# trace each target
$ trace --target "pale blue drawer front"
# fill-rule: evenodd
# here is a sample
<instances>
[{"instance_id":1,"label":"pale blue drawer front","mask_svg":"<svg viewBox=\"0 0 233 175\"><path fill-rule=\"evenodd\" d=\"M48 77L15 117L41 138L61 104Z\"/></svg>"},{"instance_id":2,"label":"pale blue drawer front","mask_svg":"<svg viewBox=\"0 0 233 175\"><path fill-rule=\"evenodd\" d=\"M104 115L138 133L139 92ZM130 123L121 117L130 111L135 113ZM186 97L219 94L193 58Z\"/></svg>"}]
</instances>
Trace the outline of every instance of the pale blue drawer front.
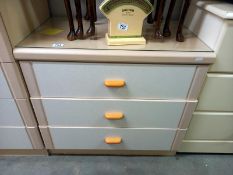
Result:
<instances>
[{"instance_id":1,"label":"pale blue drawer front","mask_svg":"<svg viewBox=\"0 0 233 175\"><path fill-rule=\"evenodd\" d=\"M49 125L56 126L68 126L91 127L123 127L132 128L136 127L141 128L177 128L185 105L184 101L173 102L164 100L122 100L100 99L84 99L86 100L78 99L44 99L43 97L42 102L47 119ZM109 112L121 112L124 116L124 118L120 120L110 120L106 119L104 115Z\"/></svg>"},{"instance_id":2,"label":"pale blue drawer front","mask_svg":"<svg viewBox=\"0 0 233 175\"><path fill-rule=\"evenodd\" d=\"M16 127L18 128L6 128L0 127L0 149L32 149L32 145L28 136L25 128L21 127L23 128Z\"/></svg>"},{"instance_id":3,"label":"pale blue drawer front","mask_svg":"<svg viewBox=\"0 0 233 175\"><path fill-rule=\"evenodd\" d=\"M12 98L12 96L8 85L4 75L0 66L0 98Z\"/></svg>"},{"instance_id":4,"label":"pale blue drawer front","mask_svg":"<svg viewBox=\"0 0 233 175\"><path fill-rule=\"evenodd\" d=\"M106 64L84 63L63 63L33 62L33 67L40 92L42 97L64 97L87 98L129 98L152 99L186 99L196 68L195 66L181 65L153 65L131 64ZM104 81L108 79L114 80L119 79L125 80L127 86L119 88L110 88L104 86Z\"/></svg>"},{"instance_id":5,"label":"pale blue drawer front","mask_svg":"<svg viewBox=\"0 0 233 175\"><path fill-rule=\"evenodd\" d=\"M54 128L50 128L51 135L55 149L90 149L109 150L113 149L118 150L170 150L175 136L176 130L149 129L133 129L101 128L58 128L52 127ZM120 144L110 145L105 143L105 137L117 136L122 138L122 143Z\"/></svg>"},{"instance_id":6,"label":"pale blue drawer front","mask_svg":"<svg viewBox=\"0 0 233 175\"><path fill-rule=\"evenodd\" d=\"M0 126L24 126L24 124L22 120L21 116L14 100L12 99L0 99Z\"/></svg>"}]
</instances>

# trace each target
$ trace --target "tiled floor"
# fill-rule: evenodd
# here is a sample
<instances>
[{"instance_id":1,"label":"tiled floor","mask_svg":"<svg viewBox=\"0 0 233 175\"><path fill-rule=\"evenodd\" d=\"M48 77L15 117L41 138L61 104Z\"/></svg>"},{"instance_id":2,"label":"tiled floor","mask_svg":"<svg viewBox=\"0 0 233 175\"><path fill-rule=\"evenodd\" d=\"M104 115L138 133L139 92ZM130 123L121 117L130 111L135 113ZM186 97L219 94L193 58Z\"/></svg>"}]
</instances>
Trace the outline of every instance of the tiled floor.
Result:
<instances>
[{"instance_id":1,"label":"tiled floor","mask_svg":"<svg viewBox=\"0 0 233 175\"><path fill-rule=\"evenodd\" d=\"M233 175L233 155L199 155L195 154L191 155L187 154L180 154L173 157L144 157L112 156L40 156L18 157L0 157L0 175L119 175L164 175Z\"/></svg>"}]
</instances>

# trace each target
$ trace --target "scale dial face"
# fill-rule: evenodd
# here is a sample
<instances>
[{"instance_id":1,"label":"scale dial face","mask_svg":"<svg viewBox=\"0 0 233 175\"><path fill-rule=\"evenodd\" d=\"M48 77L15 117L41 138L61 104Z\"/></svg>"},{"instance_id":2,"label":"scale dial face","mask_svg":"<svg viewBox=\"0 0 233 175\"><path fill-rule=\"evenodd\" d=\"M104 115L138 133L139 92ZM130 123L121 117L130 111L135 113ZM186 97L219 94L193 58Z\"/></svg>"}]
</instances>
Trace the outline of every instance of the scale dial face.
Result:
<instances>
[{"instance_id":1,"label":"scale dial face","mask_svg":"<svg viewBox=\"0 0 233 175\"><path fill-rule=\"evenodd\" d=\"M111 13L112 10L121 6L127 5L131 5L135 6L139 8L143 11L144 11L145 14L150 14L152 12L153 8L152 4L147 0L106 0L100 5L100 9L104 14L108 15L107 14Z\"/></svg>"}]
</instances>

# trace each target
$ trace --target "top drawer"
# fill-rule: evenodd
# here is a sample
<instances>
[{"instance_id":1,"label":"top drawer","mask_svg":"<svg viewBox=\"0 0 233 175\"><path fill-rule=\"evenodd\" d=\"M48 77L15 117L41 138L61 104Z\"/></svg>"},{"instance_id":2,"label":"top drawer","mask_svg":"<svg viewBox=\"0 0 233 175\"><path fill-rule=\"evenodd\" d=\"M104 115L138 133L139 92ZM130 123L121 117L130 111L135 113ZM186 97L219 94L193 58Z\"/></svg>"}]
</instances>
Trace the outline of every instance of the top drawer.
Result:
<instances>
[{"instance_id":1,"label":"top drawer","mask_svg":"<svg viewBox=\"0 0 233 175\"><path fill-rule=\"evenodd\" d=\"M4 75L0 66L0 98L12 98L12 96L8 85Z\"/></svg>"},{"instance_id":2,"label":"top drawer","mask_svg":"<svg viewBox=\"0 0 233 175\"><path fill-rule=\"evenodd\" d=\"M39 89L42 97L67 97L90 98L131 98L154 99L185 99L186 97L194 75L196 67L195 66L159 65L128 64L107 64L85 63L71 63L63 62L65 63L39 62L33 62L32 65ZM122 87L108 87L104 84L106 80L123 80L126 84ZM34 97L34 94L30 95Z\"/></svg>"}]
</instances>

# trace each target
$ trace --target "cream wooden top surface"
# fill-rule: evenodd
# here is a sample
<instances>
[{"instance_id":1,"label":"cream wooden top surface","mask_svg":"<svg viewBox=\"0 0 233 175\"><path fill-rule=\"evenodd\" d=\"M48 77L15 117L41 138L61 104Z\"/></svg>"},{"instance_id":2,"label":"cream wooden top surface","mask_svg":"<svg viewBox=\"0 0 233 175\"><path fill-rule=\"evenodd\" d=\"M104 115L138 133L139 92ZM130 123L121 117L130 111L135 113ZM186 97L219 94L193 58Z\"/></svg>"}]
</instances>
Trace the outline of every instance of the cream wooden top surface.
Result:
<instances>
[{"instance_id":1,"label":"cream wooden top surface","mask_svg":"<svg viewBox=\"0 0 233 175\"><path fill-rule=\"evenodd\" d=\"M107 20L99 20L96 24L96 36L85 40L67 41L66 36L69 30L67 20L64 18L55 18L49 20L19 44L14 50L15 58L19 60L42 60L71 61L86 61L133 62L156 62L185 63L206 64L213 63L215 56L212 50L186 29L184 29L184 34L186 39L184 43L176 42L175 37L175 31L172 37L163 41L158 41L153 39L153 25L145 25L143 33L145 38L147 39L147 45L110 46L106 45L105 36L107 32ZM54 29L58 29L62 32L53 35L43 33L48 29L53 32ZM84 23L84 30L86 31L88 27L88 23ZM61 47L57 47L58 43ZM54 48L55 43L56 47Z\"/></svg>"}]
</instances>

